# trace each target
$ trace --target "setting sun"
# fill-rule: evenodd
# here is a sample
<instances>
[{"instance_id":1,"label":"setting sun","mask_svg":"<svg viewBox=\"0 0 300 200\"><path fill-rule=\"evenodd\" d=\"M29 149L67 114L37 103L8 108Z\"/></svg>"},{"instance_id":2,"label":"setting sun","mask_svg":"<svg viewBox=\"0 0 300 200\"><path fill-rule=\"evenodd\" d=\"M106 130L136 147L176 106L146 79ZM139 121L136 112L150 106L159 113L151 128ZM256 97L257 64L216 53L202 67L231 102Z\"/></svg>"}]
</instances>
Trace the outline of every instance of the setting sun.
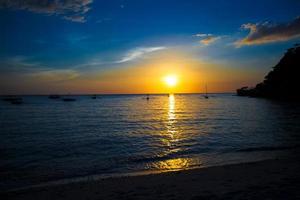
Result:
<instances>
[{"instance_id":1,"label":"setting sun","mask_svg":"<svg viewBox=\"0 0 300 200\"><path fill-rule=\"evenodd\" d=\"M166 84L170 87L174 87L176 85L178 81L176 76L174 75L169 75L165 77L164 80Z\"/></svg>"}]
</instances>

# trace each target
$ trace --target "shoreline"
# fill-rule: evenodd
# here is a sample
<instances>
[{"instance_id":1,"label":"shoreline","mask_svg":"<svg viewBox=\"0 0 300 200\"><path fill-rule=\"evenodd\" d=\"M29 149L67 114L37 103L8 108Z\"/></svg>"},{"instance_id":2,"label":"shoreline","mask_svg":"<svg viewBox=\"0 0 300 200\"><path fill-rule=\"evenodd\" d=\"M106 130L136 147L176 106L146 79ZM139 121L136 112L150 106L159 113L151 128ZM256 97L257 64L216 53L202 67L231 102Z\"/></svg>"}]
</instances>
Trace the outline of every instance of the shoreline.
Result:
<instances>
[{"instance_id":1,"label":"shoreline","mask_svg":"<svg viewBox=\"0 0 300 200\"><path fill-rule=\"evenodd\" d=\"M63 184L32 188L2 193L5 199L104 199L210 199L228 198L233 199L242 199L246 198L251 199L263 198L280 199L295 199L300 198L300 191L297 190L300 186L300 159L290 157L245 163L216 166L179 171L144 175L117 177L86 181L74 182Z\"/></svg>"},{"instance_id":2,"label":"shoreline","mask_svg":"<svg viewBox=\"0 0 300 200\"><path fill-rule=\"evenodd\" d=\"M33 184L29 184L25 186L21 186L9 189L0 190L0 194L3 193L10 193L28 190L36 189L41 188L54 187L64 185L79 183L90 182L101 181L107 179L115 179L127 177L134 177L141 176L156 175L168 173L172 173L203 169L215 167L220 167L230 165L234 165L250 163L254 163L263 161L283 158L291 155L292 151L283 151L279 154L275 155L271 155L257 156L254 158L249 157L245 160L238 159L228 160L224 163L223 161L218 161L208 164L209 163L195 165L185 168L158 170L160 169L154 170L145 170L133 172L107 173L109 174L91 174L83 176L77 176L65 178L59 178L55 180L52 180ZM293 149L295 148L290 148Z\"/></svg>"}]
</instances>

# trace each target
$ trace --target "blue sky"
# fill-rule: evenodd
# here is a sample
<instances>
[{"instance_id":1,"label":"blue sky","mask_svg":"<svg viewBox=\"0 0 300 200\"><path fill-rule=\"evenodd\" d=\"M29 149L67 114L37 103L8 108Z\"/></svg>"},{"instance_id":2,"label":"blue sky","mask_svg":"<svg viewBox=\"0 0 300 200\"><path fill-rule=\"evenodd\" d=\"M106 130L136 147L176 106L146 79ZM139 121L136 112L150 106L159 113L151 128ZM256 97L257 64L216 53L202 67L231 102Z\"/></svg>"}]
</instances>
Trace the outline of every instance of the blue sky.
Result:
<instances>
[{"instance_id":1,"label":"blue sky","mask_svg":"<svg viewBox=\"0 0 300 200\"><path fill-rule=\"evenodd\" d=\"M190 54L192 58L208 62L226 64L232 69L242 69L252 68L263 74L269 70L271 66L275 64L286 49L299 42L300 28L298 17L300 13L300 2L295 0L269 1L231 1L163 0L158 1L154 0L95 0L59 1L59 5L52 1L43 0L38 3L29 0L21 1L0 0L0 60L0 70L2 75L18 82L17 78L29 73L55 71L55 73L65 72L69 70L76 73L77 78L83 74L97 72L129 66L140 62L154 53L172 49ZM1 90L5 92L24 90L18 84L12 85L2 80ZM65 75L69 81L69 76L63 74L62 79ZM30 92L30 86L25 91ZM46 90L33 90L32 91L46 91Z\"/></svg>"}]
</instances>

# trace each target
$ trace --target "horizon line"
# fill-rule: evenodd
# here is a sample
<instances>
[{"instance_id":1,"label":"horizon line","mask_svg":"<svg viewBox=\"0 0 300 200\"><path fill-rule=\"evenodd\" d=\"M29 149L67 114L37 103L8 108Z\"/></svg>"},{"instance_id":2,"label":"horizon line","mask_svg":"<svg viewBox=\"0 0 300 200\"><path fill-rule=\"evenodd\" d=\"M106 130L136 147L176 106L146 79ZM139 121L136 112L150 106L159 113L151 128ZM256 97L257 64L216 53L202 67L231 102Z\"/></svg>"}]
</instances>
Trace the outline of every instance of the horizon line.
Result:
<instances>
[{"instance_id":1,"label":"horizon line","mask_svg":"<svg viewBox=\"0 0 300 200\"><path fill-rule=\"evenodd\" d=\"M184 93L185 92L179 93L169 93L165 92L167 93L72 93L56 93L38 94L0 94L0 96L46 96L53 95L70 96L81 96L98 95L135 95L161 95L176 94L180 95L184 94L207 94L205 92L194 92L188 93L190 92ZM236 92L209 92L208 94L233 94Z\"/></svg>"}]
</instances>

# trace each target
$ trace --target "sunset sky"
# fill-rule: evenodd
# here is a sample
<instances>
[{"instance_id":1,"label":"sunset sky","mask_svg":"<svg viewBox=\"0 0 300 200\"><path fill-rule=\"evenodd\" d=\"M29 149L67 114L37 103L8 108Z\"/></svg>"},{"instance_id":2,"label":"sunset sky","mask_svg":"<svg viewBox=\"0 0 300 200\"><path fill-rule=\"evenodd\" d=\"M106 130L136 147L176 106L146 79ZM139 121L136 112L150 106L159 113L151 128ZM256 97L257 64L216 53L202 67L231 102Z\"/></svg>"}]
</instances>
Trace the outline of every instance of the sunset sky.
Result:
<instances>
[{"instance_id":1,"label":"sunset sky","mask_svg":"<svg viewBox=\"0 0 300 200\"><path fill-rule=\"evenodd\" d=\"M220 0L205 1L193 0L76 0L43 0L39 1L29 0L0 0L0 94L22 94L77 93L156 93L177 92L186 93L203 92L207 84L209 92L233 92L237 88L247 85L254 85L262 80L264 76L279 60L285 50L300 42L300 1L294 0L283 0L279 1L269 0L236 1ZM176 76L177 85L168 85L165 80L167 76Z\"/></svg>"}]
</instances>

